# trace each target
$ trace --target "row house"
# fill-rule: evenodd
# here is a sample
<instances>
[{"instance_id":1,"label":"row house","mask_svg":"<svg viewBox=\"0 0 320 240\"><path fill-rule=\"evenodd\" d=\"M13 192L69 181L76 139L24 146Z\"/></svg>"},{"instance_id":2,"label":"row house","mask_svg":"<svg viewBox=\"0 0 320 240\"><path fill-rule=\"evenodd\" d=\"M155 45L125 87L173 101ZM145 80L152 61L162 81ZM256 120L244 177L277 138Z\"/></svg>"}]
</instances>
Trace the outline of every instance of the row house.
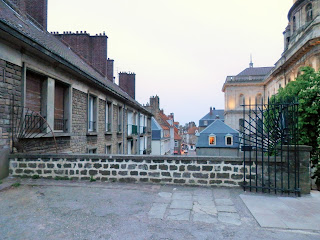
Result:
<instances>
[{"instance_id":1,"label":"row house","mask_svg":"<svg viewBox=\"0 0 320 240\"><path fill-rule=\"evenodd\" d=\"M0 0L0 107L1 118L0 123L0 150L5 152L9 149L20 152L48 152L118 154L151 154L151 113L135 100L135 73L120 73L119 78L125 78L119 86L113 82L113 60L107 59L107 36L103 34L92 36L85 32L48 33L46 29L47 21L47 0L37 0L38 8L29 6L35 2L30 0Z\"/></svg>"}]
</instances>

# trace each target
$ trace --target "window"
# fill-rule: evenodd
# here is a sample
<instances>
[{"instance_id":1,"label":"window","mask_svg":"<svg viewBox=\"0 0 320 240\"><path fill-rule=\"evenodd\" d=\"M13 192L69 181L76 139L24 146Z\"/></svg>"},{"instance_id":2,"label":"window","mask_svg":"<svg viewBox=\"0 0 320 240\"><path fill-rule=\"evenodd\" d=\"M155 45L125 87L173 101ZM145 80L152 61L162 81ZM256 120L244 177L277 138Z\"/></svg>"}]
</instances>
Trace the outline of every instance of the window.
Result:
<instances>
[{"instance_id":1,"label":"window","mask_svg":"<svg viewBox=\"0 0 320 240\"><path fill-rule=\"evenodd\" d=\"M239 99L239 105L241 106L245 104L245 98L243 94L240 94Z\"/></svg>"},{"instance_id":2,"label":"window","mask_svg":"<svg viewBox=\"0 0 320 240\"><path fill-rule=\"evenodd\" d=\"M227 134L225 137L225 145L228 146L232 146L233 144L233 136L231 134Z\"/></svg>"},{"instance_id":3,"label":"window","mask_svg":"<svg viewBox=\"0 0 320 240\"><path fill-rule=\"evenodd\" d=\"M262 103L262 95L260 94L258 94L256 98L256 101L258 105L261 105Z\"/></svg>"},{"instance_id":4,"label":"window","mask_svg":"<svg viewBox=\"0 0 320 240\"><path fill-rule=\"evenodd\" d=\"M113 130L111 129L112 123L111 125L112 121L112 110L111 103L107 101L106 102L105 115L105 119L106 127L105 125L106 131L106 132L110 132Z\"/></svg>"},{"instance_id":5,"label":"window","mask_svg":"<svg viewBox=\"0 0 320 240\"><path fill-rule=\"evenodd\" d=\"M216 145L216 135L212 134L210 134L209 137L209 145Z\"/></svg>"},{"instance_id":6,"label":"window","mask_svg":"<svg viewBox=\"0 0 320 240\"><path fill-rule=\"evenodd\" d=\"M88 100L88 130L89 132L93 132L96 131L96 108L96 97L92 95L89 95Z\"/></svg>"},{"instance_id":7,"label":"window","mask_svg":"<svg viewBox=\"0 0 320 240\"><path fill-rule=\"evenodd\" d=\"M89 150L88 148L88 153L91 154L96 154L97 153L97 149L95 148L90 148Z\"/></svg>"},{"instance_id":8,"label":"window","mask_svg":"<svg viewBox=\"0 0 320 240\"><path fill-rule=\"evenodd\" d=\"M55 131L59 131L66 132L67 130L67 120L66 116L67 116L65 108L67 100L67 94L68 96L67 90L67 86L61 83L56 81L55 83L54 102L54 129Z\"/></svg>"},{"instance_id":9,"label":"window","mask_svg":"<svg viewBox=\"0 0 320 240\"><path fill-rule=\"evenodd\" d=\"M293 32L297 31L296 30L296 18L294 15L292 22L293 22L292 25Z\"/></svg>"},{"instance_id":10,"label":"window","mask_svg":"<svg viewBox=\"0 0 320 240\"><path fill-rule=\"evenodd\" d=\"M118 154L122 154L122 143L118 143Z\"/></svg>"},{"instance_id":11,"label":"window","mask_svg":"<svg viewBox=\"0 0 320 240\"><path fill-rule=\"evenodd\" d=\"M178 141L175 141L175 147L178 147Z\"/></svg>"},{"instance_id":12,"label":"window","mask_svg":"<svg viewBox=\"0 0 320 240\"><path fill-rule=\"evenodd\" d=\"M105 152L105 154L111 154L112 153L111 150L111 145L106 145Z\"/></svg>"},{"instance_id":13,"label":"window","mask_svg":"<svg viewBox=\"0 0 320 240\"><path fill-rule=\"evenodd\" d=\"M306 21L309 22L313 19L313 16L312 3L309 3L306 7Z\"/></svg>"},{"instance_id":14,"label":"window","mask_svg":"<svg viewBox=\"0 0 320 240\"><path fill-rule=\"evenodd\" d=\"M118 108L118 131L119 133L122 132L122 115L123 117L122 113L123 115L122 108L120 105Z\"/></svg>"},{"instance_id":15,"label":"window","mask_svg":"<svg viewBox=\"0 0 320 240\"><path fill-rule=\"evenodd\" d=\"M46 96L44 96L43 87L45 82L47 78L44 76L27 70L26 77L26 100L25 107L28 109L25 114L25 120L24 122L26 126L27 131L34 132L42 132L45 125L43 119L35 113L38 113L46 118Z\"/></svg>"},{"instance_id":16,"label":"window","mask_svg":"<svg viewBox=\"0 0 320 240\"><path fill-rule=\"evenodd\" d=\"M204 126L207 126L208 125L208 121L206 120L204 120Z\"/></svg>"}]
</instances>

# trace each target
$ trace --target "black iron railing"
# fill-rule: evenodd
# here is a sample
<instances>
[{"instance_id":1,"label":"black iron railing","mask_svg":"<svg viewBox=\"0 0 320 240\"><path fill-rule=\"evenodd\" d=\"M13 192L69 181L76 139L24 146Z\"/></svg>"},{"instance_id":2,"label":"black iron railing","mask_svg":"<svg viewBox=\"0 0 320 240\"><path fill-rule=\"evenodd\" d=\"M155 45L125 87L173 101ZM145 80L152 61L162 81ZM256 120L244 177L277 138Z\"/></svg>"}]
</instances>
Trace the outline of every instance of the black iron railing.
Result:
<instances>
[{"instance_id":1,"label":"black iron railing","mask_svg":"<svg viewBox=\"0 0 320 240\"><path fill-rule=\"evenodd\" d=\"M268 99L267 103L257 104L243 104L243 120L240 129L241 148L244 158L244 189L266 192L294 193L300 195L299 170L300 165L299 161L298 146L298 99L284 99L276 100L276 98L272 98L273 100Z\"/></svg>"}]
</instances>

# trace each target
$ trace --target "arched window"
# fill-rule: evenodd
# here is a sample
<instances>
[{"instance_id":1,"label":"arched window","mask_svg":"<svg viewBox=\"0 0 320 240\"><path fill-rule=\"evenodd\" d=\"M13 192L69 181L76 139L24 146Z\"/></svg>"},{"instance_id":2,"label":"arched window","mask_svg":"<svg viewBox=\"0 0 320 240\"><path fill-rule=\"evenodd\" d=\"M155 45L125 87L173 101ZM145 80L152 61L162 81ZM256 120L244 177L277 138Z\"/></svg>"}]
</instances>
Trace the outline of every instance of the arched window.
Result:
<instances>
[{"instance_id":1,"label":"arched window","mask_svg":"<svg viewBox=\"0 0 320 240\"><path fill-rule=\"evenodd\" d=\"M233 135L229 134L228 133L225 137L225 145L228 146L232 146L233 144Z\"/></svg>"},{"instance_id":2,"label":"arched window","mask_svg":"<svg viewBox=\"0 0 320 240\"><path fill-rule=\"evenodd\" d=\"M245 98L243 94L240 94L239 99L239 104L240 106L245 104Z\"/></svg>"},{"instance_id":3,"label":"arched window","mask_svg":"<svg viewBox=\"0 0 320 240\"><path fill-rule=\"evenodd\" d=\"M296 30L296 17L294 16L292 21L293 23L292 24L293 28L293 32L297 31Z\"/></svg>"},{"instance_id":4,"label":"arched window","mask_svg":"<svg viewBox=\"0 0 320 240\"><path fill-rule=\"evenodd\" d=\"M309 22L313 19L313 14L312 5L310 2L306 7L306 21Z\"/></svg>"},{"instance_id":5,"label":"arched window","mask_svg":"<svg viewBox=\"0 0 320 240\"><path fill-rule=\"evenodd\" d=\"M257 105L261 105L262 103L262 95L259 93L256 97L256 101Z\"/></svg>"}]
</instances>

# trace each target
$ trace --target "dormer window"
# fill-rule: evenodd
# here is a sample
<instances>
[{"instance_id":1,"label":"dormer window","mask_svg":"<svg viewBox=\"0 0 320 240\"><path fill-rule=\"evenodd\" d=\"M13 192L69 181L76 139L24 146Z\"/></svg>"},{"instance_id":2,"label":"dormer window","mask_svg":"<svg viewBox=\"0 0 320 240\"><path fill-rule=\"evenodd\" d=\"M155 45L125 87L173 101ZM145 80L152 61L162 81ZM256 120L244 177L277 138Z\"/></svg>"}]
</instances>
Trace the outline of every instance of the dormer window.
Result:
<instances>
[{"instance_id":1,"label":"dormer window","mask_svg":"<svg viewBox=\"0 0 320 240\"><path fill-rule=\"evenodd\" d=\"M225 137L225 145L228 146L232 146L233 144L233 135L229 134L228 133Z\"/></svg>"},{"instance_id":2,"label":"dormer window","mask_svg":"<svg viewBox=\"0 0 320 240\"><path fill-rule=\"evenodd\" d=\"M306 7L306 21L309 22L313 19L313 14L312 5L310 2Z\"/></svg>"},{"instance_id":3,"label":"dormer window","mask_svg":"<svg viewBox=\"0 0 320 240\"><path fill-rule=\"evenodd\" d=\"M214 134L210 134L209 137L209 145L211 146L215 146L216 144L216 135Z\"/></svg>"},{"instance_id":4,"label":"dormer window","mask_svg":"<svg viewBox=\"0 0 320 240\"><path fill-rule=\"evenodd\" d=\"M204 120L204 126L207 126L208 125L208 121L206 120Z\"/></svg>"}]
</instances>

